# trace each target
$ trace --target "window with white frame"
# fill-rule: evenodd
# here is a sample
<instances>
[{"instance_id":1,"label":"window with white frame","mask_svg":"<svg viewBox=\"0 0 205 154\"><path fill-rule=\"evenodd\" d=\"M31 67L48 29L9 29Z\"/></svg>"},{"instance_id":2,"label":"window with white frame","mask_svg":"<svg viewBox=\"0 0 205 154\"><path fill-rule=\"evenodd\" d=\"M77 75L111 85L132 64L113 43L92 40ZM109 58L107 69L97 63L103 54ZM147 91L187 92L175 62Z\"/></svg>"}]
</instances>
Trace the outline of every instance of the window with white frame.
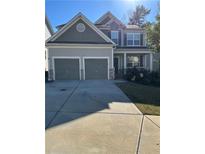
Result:
<instances>
[{"instance_id":1,"label":"window with white frame","mask_svg":"<svg viewBox=\"0 0 205 154\"><path fill-rule=\"evenodd\" d=\"M140 46L140 33L127 33L127 46Z\"/></svg>"},{"instance_id":2,"label":"window with white frame","mask_svg":"<svg viewBox=\"0 0 205 154\"><path fill-rule=\"evenodd\" d=\"M116 31L111 31L111 37L112 41L116 43L117 45L118 43L118 33L120 32Z\"/></svg>"},{"instance_id":3,"label":"window with white frame","mask_svg":"<svg viewBox=\"0 0 205 154\"><path fill-rule=\"evenodd\" d=\"M127 55L127 68L140 67L144 67L144 59L143 55Z\"/></svg>"}]
</instances>

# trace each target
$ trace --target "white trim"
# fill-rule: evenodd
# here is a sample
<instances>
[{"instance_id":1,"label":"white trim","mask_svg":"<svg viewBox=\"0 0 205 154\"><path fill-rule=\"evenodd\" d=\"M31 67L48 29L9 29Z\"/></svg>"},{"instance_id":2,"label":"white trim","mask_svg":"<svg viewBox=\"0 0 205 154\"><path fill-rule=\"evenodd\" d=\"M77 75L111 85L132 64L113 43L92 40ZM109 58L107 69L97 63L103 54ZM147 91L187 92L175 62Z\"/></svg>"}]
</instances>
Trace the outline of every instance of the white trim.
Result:
<instances>
[{"instance_id":1,"label":"white trim","mask_svg":"<svg viewBox=\"0 0 205 154\"><path fill-rule=\"evenodd\" d=\"M149 51L127 51L129 52L121 51L114 51L114 54L117 53L115 54L119 53L123 53L121 54L125 53L129 53L127 54L132 53L140 53L149 54L153 52Z\"/></svg>"},{"instance_id":2,"label":"white trim","mask_svg":"<svg viewBox=\"0 0 205 154\"><path fill-rule=\"evenodd\" d=\"M150 53L150 71L154 70L153 69L153 55L154 54Z\"/></svg>"},{"instance_id":3,"label":"white trim","mask_svg":"<svg viewBox=\"0 0 205 154\"><path fill-rule=\"evenodd\" d=\"M114 57L113 59L114 55L114 52L112 47L112 53L111 57L112 59L112 65L111 66L113 70L114 62Z\"/></svg>"},{"instance_id":4,"label":"white trim","mask_svg":"<svg viewBox=\"0 0 205 154\"><path fill-rule=\"evenodd\" d=\"M108 79L107 77L108 81L110 79L109 76L110 75L109 70L110 67L109 66L110 66L109 57L82 57L83 59L83 73L84 71L83 75L83 79L86 80L85 77L85 59L107 59L107 63L108 61L107 65L108 64Z\"/></svg>"},{"instance_id":5,"label":"white trim","mask_svg":"<svg viewBox=\"0 0 205 154\"><path fill-rule=\"evenodd\" d=\"M52 48L53 47L54 48L58 47L69 48L113 48L113 45L111 44L63 44L65 43L61 44L57 43L53 43L51 44L46 44L47 47Z\"/></svg>"},{"instance_id":6,"label":"white trim","mask_svg":"<svg viewBox=\"0 0 205 154\"><path fill-rule=\"evenodd\" d=\"M124 69L128 68L127 67L127 55L126 54L128 53L124 53Z\"/></svg>"},{"instance_id":7,"label":"white trim","mask_svg":"<svg viewBox=\"0 0 205 154\"><path fill-rule=\"evenodd\" d=\"M45 42L52 41L56 40L59 37L68 29L79 20L81 19L82 20L87 24L98 34L107 42L111 42L114 46L116 44L107 36L94 25L93 25L81 12L79 13L75 16L66 24L58 31Z\"/></svg>"},{"instance_id":8,"label":"white trim","mask_svg":"<svg viewBox=\"0 0 205 154\"><path fill-rule=\"evenodd\" d=\"M82 58L78 57L71 57L67 56L69 57L65 56L53 56L52 59L53 75L54 81L56 77L55 76L55 64L54 60L57 59L78 59L79 61L79 78L81 81L81 60L80 59Z\"/></svg>"}]
</instances>

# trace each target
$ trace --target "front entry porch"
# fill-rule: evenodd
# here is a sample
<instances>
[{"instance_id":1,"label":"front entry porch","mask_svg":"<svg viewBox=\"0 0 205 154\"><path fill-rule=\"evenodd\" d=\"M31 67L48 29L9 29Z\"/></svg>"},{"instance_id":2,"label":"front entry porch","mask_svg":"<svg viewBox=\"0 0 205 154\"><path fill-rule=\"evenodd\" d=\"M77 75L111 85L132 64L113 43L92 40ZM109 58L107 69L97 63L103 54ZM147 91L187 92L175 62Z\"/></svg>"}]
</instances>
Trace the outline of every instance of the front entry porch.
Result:
<instances>
[{"instance_id":1,"label":"front entry porch","mask_svg":"<svg viewBox=\"0 0 205 154\"><path fill-rule=\"evenodd\" d=\"M125 52L123 53L114 53L114 61L115 75L115 79L119 79L123 77L123 76L126 72L127 69L134 68L140 68L152 71L152 53L129 53Z\"/></svg>"}]
</instances>

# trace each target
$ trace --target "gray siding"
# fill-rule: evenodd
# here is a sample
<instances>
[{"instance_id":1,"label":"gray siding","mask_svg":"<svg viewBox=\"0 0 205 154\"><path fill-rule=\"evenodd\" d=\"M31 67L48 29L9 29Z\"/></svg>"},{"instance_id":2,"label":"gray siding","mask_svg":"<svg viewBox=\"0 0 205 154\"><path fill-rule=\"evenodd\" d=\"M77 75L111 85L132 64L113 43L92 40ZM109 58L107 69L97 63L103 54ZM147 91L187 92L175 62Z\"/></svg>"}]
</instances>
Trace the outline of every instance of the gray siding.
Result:
<instances>
[{"instance_id":1,"label":"gray siding","mask_svg":"<svg viewBox=\"0 0 205 154\"><path fill-rule=\"evenodd\" d=\"M153 71L158 71L159 73L160 69L160 53L154 53L153 56Z\"/></svg>"},{"instance_id":2,"label":"gray siding","mask_svg":"<svg viewBox=\"0 0 205 154\"><path fill-rule=\"evenodd\" d=\"M110 38L111 38L111 35L110 30L108 30L102 29L101 31Z\"/></svg>"},{"instance_id":3,"label":"gray siding","mask_svg":"<svg viewBox=\"0 0 205 154\"><path fill-rule=\"evenodd\" d=\"M58 43L62 43L60 42L67 43L65 42L72 43L103 43L101 44L108 43L91 28L82 20L80 19L58 38L53 42ZM76 26L78 23L82 23L84 24L86 28L84 32L79 32L76 30Z\"/></svg>"},{"instance_id":4,"label":"gray siding","mask_svg":"<svg viewBox=\"0 0 205 154\"><path fill-rule=\"evenodd\" d=\"M122 37L121 32L122 34L121 30L122 32L122 26L113 21L114 22L112 22L106 27L109 27L109 30L102 29L101 31L110 38L111 38L111 32L112 30L120 32L118 34L118 46L120 46L124 43L121 42Z\"/></svg>"},{"instance_id":5,"label":"gray siding","mask_svg":"<svg viewBox=\"0 0 205 154\"><path fill-rule=\"evenodd\" d=\"M111 18L110 17L106 17L103 21L100 22L100 24L106 24Z\"/></svg>"},{"instance_id":6,"label":"gray siding","mask_svg":"<svg viewBox=\"0 0 205 154\"><path fill-rule=\"evenodd\" d=\"M145 59L146 57L146 69L150 70L150 54L149 54L147 55L146 55Z\"/></svg>"},{"instance_id":7,"label":"gray siding","mask_svg":"<svg viewBox=\"0 0 205 154\"><path fill-rule=\"evenodd\" d=\"M117 23L113 22L109 24L109 25L112 31L113 30L118 30L120 27Z\"/></svg>"}]
</instances>

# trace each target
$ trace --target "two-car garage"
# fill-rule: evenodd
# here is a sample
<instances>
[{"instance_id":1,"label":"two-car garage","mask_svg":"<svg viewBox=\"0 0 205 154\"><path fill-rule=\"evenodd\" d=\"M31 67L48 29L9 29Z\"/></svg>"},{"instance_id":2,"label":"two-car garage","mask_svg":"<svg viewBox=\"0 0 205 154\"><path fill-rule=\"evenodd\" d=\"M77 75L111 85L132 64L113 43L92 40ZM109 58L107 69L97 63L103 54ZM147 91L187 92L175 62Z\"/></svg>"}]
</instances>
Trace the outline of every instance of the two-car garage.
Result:
<instances>
[{"instance_id":1,"label":"two-car garage","mask_svg":"<svg viewBox=\"0 0 205 154\"><path fill-rule=\"evenodd\" d=\"M109 79L109 57L53 57L53 63L54 79L57 80L105 80Z\"/></svg>"}]
</instances>

